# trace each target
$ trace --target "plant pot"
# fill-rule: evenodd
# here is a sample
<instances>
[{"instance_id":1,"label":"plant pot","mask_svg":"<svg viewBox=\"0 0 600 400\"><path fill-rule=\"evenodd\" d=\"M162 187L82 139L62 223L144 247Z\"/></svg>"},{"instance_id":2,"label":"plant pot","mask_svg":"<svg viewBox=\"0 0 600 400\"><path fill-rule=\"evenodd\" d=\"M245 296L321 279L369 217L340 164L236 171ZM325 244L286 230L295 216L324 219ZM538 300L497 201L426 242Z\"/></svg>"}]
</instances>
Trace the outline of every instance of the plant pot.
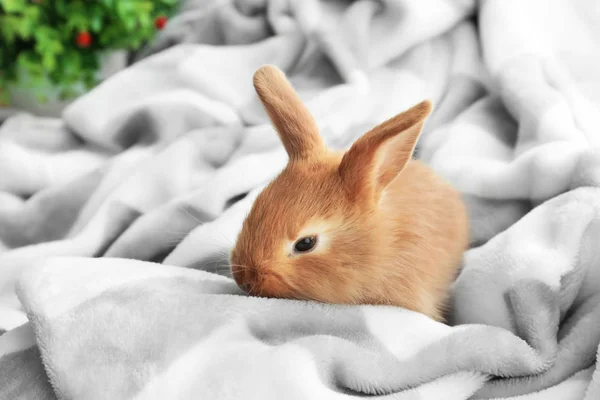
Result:
<instances>
[{"instance_id":1,"label":"plant pot","mask_svg":"<svg viewBox=\"0 0 600 400\"><path fill-rule=\"evenodd\" d=\"M76 95L72 98L68 100L61 100L59 94L59 89L48 82L46 85L28 88L13 85L9 85L7 89L10 96L11 107L39 116L59 118L62 114L62 111L78 97L86 92L85 86L81 83L71 88ZM128 54L126 50L118 50L104 53L100 57L100 67L97 73L98 80L102 81L115 74L127 66L127 56ZM40 96L46 99L42 102L39 100Z\"/></svg>"}]
</instances>

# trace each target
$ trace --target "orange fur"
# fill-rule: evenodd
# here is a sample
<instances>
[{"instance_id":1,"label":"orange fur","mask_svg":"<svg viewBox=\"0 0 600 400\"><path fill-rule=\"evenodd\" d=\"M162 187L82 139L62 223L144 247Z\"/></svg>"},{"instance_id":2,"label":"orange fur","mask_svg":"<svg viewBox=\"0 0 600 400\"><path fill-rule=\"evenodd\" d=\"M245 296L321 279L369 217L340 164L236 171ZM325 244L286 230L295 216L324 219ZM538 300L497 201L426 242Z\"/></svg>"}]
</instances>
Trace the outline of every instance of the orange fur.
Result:
<instances>
[{"instance_id":1,"label":"orange fur","mask_svg":"<svg viewBox=\"0 0 600 400\"><path fill-rule=\"evenodd\" d=\"M331 151L324 146L313 118L299 99L281 71L272 66L264 66L256 72L254 80L256 90L281 138L289 157L288 166L259 195L245 221L230 258L233 277L237 283L251 294L272 297L307 299L338 304L385 304L399 306L426 314L437 320L442 320L448 289L457 272L463 252L468 245L468 224L466 212L460 194L425 165L411 157L425 119L431 111L431 102L425 101L379 125L358 139L346 153ZM306 235L317 235L319 239L315 250L304 254L295 254L291 250L294 241Z\"/></svg>"}]
</instances>

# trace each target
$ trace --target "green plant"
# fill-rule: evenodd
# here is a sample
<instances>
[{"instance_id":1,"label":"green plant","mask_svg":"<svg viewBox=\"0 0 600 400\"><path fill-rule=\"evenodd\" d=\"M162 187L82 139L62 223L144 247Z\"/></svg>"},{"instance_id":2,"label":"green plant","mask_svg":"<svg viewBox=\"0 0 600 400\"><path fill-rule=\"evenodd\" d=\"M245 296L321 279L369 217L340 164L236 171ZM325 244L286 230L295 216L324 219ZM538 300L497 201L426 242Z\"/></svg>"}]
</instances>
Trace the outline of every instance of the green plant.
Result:
<instances>
[{"instance_id":1,"label":"green plant","mask_svg":"<svg viewBox=\"0 0 600 400\"><path fill-rule=\"evenodd\" d=\"M75 96L73 87L82 83L89 89L97 84L97 71L99 67L99 57L102 52L115 49L136 49L152 38L156 31L164 26L166 20L175 10L177 0L0 0L0 96L8 96L7 86L38 87L50 84L59 89L63 99Z\"/></svg>"}]
</instances>

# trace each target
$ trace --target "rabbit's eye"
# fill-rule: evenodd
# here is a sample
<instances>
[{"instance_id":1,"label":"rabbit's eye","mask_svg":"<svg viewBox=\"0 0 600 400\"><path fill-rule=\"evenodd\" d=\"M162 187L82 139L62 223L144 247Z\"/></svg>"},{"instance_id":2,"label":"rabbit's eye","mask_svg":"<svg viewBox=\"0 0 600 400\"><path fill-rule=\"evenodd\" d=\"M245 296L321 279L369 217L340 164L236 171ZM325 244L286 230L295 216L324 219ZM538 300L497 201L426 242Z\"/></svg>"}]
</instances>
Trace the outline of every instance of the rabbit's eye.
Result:
<instances>
[{"instance_id":1,"label":"rabbit's eye","mask_svg":"<svg viewBox=\"0 0 600 400\"><path fill-rule=\"evenodd\" d=\"M317 237L315 236L311 236L309 237L304 237L300 239L295 243L294 248L295 252L300 253L305 253L310 251L316 246L317 242Z\"/></svg>"}]
</instances>

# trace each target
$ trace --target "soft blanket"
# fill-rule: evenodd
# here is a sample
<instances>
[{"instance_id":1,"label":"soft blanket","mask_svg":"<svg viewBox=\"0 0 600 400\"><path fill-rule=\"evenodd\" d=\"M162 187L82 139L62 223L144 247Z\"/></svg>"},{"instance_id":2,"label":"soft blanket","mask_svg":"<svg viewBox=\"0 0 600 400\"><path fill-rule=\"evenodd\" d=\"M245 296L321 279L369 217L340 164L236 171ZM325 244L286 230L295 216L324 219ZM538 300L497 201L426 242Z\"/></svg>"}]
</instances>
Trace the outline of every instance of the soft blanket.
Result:
<instances>
[{"instance_id":1,"label":"soft blanket","mask_svg":"<svg viewBox=\"0 0 600 400\"><path fill-rule=\"evenodd\" d=\"M0 399L343 399L366 396L393 399L452 399L485 398L591 400L600 398L600 369L596 368L600 338L600 44L600 10L595 0L362 0L358 1L200 0L188 2L137 62L73 103L58 121L21 114L10 118L0 128L0 332ZM311 302L246 297L228 276L227 254L256 195L284 166L287 158L253 91L251 80L254 70L267 62L283 68L313 113L329 146L346 147L367 129L427 97L436 105L419 145L418 155L462 191L470 211L472 243L454 287L448 325L437 323L420 314L394 307L336 306Z\"/></svg>"}]
</instances>

